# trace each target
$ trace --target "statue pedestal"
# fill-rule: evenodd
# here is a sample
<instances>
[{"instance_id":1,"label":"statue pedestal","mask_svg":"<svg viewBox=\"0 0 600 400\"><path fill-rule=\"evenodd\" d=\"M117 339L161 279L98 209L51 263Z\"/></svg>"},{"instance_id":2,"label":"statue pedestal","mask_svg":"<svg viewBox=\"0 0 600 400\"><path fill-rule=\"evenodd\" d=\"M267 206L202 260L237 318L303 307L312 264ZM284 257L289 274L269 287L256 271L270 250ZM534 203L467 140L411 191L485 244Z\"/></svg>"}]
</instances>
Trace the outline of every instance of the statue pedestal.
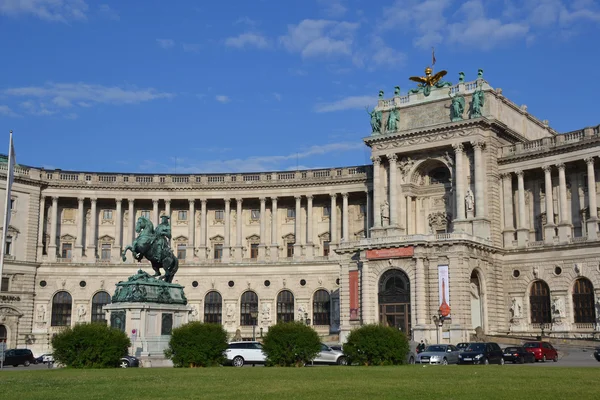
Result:
<instances>
[{"instance_id":1,"label":"statue pedestal","mask_svg":"<svg viewBox=\"0 0 600 400\"><path fill-rule=\"evenodd\" d=\"M130 354L138 357L143 367L156 366L172 366L172 362L164 357L164 351L168 346L172 330L188 322L189 315L191 308L187 303L183 290L183 286L162 281L152 277L140 270L137 274L130 277L127 281L119 282L112 298L112 303L103 307L111 327L121 330L127 334L132 343Z\"/></svg>"}]
</instances>

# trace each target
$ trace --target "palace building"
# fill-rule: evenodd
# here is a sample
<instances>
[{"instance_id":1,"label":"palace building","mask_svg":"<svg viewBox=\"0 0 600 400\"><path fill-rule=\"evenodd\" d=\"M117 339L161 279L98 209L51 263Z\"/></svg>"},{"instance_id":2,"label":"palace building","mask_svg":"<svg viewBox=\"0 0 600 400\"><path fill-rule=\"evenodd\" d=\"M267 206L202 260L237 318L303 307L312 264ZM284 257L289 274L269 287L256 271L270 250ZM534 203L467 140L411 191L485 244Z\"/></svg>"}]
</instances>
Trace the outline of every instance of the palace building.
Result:
<instances>
[{"instance_id":1,"label":"palace building","mask_svg":"<svg viewBox=\"0 0 600 400\"><path fill-rule=\"evenodd\" d=\"M386 99L383 91L371 115L371 132L363 141L372 151L372 165L311 170L215 174L159 174L103 173L56 170L17 165L11 198L7 245L0 297L0 337L6 337L8 347L29 347L38 355L49 350L51 336L67 325L106 319L102 307L110 302L116 284L142 269L152 272L149 264L120 259L122 250L134 240L136 219L143 215L157 225L161 215L171 216L173 251L181 262L174 282L184 286L189 306L189 320L221 323L232 336L239 330L246 340L263 334L278 321L300 320L314 327L326 341L343 340L354 327L379 322L402 330L414 338L454 343L469 340L476 334L525 337L542 335L569 338L590 338L600 333L600 251L597 166L600 151L600 125L562 134L503 96L501 88L491 88L480 69L475 80L465 81L463 73L454 85L429 71L415 90ZM0 174L6 178L7 165L5 156L0 162Z\"/></svg>"}]
</instances>

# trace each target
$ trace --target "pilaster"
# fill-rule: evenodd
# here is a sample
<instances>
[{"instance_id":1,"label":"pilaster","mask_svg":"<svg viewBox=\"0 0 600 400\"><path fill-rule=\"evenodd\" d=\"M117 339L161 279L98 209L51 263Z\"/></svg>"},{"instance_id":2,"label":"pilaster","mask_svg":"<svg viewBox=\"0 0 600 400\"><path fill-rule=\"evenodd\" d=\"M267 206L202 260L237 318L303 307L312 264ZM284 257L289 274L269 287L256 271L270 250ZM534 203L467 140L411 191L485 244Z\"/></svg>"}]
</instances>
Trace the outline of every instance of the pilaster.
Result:
<instances>
[{"instance_id":1,"label":"pilaster","mask_svg":"<svg viewBox=\"0 0 600 400\"><path fill-rule=\"evenodd\" d=\"M243 211L242 207L243 203L243 198L236 198L236 239L235 258L236 262L241 262L243 258L243 235L242 231L243 223Z\"/></svg>"},{"instance_id":2,"label":"pilaster","mask_svg":"<svg viewBox=\"0 0 600 400\"><path fill-rule=\"evenodd\" d=\"M598 240L598 223L597 202L596 183L595 176L594 157L589 157L585 159L587 166L588 205L589 213L589 218L586 222L587 228L587 236L588 240Z\"/></svg>"},{"instance_id":3,"label":"pilaster","mask_svg":"<svg viewBox=\"0 0 600 400\"><path fill-rule=\"evenodd\" d=\"M86 257L89 262L95 262L97 253L97 198L91 198L90 221L90 236L87 240Z\"/></svg>"},{"instance_id":4,"label":"pilaster","mask_svg":"<svg viewBox=\"0 0 600 400\"><path fill-rule=\"evenodd\" d=\"M503 195L504 217L503 241L505 248L512 248L515 235L515 230L513 221L514 219L513 200L512 173L506 173L501 175L503 186Z\"/></svg>"},{"instance_id":5,"label":"pilaster","mask_svg":"<svg viewBox=\"0 0 600 400\"><path fill-rule=\"evenodd\" d=\"M188 215L188 241L186 251L186 261L191 263L194 259L195 253L195 199L191 198L193 199L188 199L189 204Z\"/></svg>"},{"instance_id":6,"label":"pilaster","mask_svg":"<svg viewBox=\"0 0 600 400\"><path fill-rule=\"evenodd\" d=\"M560 211L560 215L558 227L558 235L560 243L569 243L572 233L572 227L569 215L569 205L567 197L567 192L565 170L565 163L560 163L555 166L558 168L559 176L559 189Z\"/></svg>"},{"instance_id":7,"label":"pilaster","mask_svg":"<svg viewBox=\"0 0 600 400\"><path fill-rule=\"evenodd\" d=\"M84 224L85 219L84 208L84 203L85 197L78 197L77 222L77 230L75 247L74 251L75 259L78 261L82 259L83 255L83 246Z\"/></svg>"},{"instance_id":8,"label":"pilaster","mask_svg":"<svg viewBox=\"0 0 600 400\"><path fill-rule=\"evenodd\" d=\"M112 262L116 263L120 262L122 243L122 198L116 198L115 227L115 241L111 253Z\"/></svg>"},{"instance_id":9,"label":"pilaster","mask_svg":"<svg viewBox=\"0 0 600 400\"><path fill-rule=\"evenodd\" d=\"M231 212L230 205L231 201L229 198L225 198L224 201L225 206L224 213L224 240L222 262L224 263L228 263L230 259L230 252L231 248L230 239L231 234L230 230L231 224Z\"/></svg>"},{"instance_id":10,"label":"pilaster","mask_svg":"<svg viewBox=\"0 0 600 400\"><path fill-rule=\"evenodd\" d=\"M278 226L279 222L278 215L278 197L271 197L271 202L272 208L271 212L272 216L271 221L271 236L270 255L270 259L274 261L278 260L279 256L278 233Z\"/></svg>"},{"instance_id":11,"label":"pilaster","mask_svg":"<svg viewBox=\"0 0 600 400\"><path fill-rule=\"evenodd\" d=\"M546 244L552 244L554 240L554 236L556 235L556 226L554 222L553 195L552 196L553 191L552 182L551 169L551 165L543 165L542 168L544 172L545 176L545 196L546 218L546 224L544 227L544 240Z\"/></svg>"},{"instance_id":12,"label":"pilaster","mask_svg":"<svg viewBox=\"0 0 600 400\"><path fill-rule=\"evenodd\" d=\"M517 229L517 241L518 247L525 247L529 240L529 229L526 222L526 207L525 200L524 177L524 172L521 170L517 170L516 173L518 180L518 196L519 214Z\"/></svg>"}]
</instances>

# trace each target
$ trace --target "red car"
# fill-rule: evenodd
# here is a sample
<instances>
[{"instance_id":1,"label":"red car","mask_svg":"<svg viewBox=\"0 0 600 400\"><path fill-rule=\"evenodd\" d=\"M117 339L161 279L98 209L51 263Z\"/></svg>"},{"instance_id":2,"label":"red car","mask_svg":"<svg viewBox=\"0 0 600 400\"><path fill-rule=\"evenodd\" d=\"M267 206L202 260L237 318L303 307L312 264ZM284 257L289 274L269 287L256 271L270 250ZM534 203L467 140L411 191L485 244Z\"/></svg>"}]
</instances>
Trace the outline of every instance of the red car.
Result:
<instances>
[{"instance_id":1,"label":"red car","mask_svg":"<svg viewBox=\"0 0 600 400\"><path fill-rule=\"evenodd\" d=\"M541 341L537 341L535 342L526 342L523 346L525 350L534 354L536 361L540 361L545 362L546 360L558 361L558 352L550 343Z\"/></svg>"}]
</instances>

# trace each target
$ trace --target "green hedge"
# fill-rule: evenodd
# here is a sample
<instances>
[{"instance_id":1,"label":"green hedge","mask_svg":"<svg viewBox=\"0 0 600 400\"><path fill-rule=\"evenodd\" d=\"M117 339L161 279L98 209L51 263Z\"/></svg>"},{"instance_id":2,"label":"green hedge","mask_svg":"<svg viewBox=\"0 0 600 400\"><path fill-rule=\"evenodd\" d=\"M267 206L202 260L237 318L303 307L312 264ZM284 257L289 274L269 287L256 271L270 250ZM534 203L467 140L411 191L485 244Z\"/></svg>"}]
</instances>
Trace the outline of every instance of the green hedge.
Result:
<instances>
[{"instance_id":1,"label":"green hedge","mask_svg":"<svg viewBox=\"0 0 600 400\"><path fill-rule=\"evenodd\" d=\"M166 357L171 359L175 367L200 367L217 366L223 364L226 360L224 353L228 346L227 337L227 333L220 324L205 324L197 321L185 324L173 330L171 336L168 347L164 353Z\"/></svg>"},{"instance_id":2,"label":"green hedge","mask_svg":"<svg viewBox=\"0 0 600 400\"><path fill-rule=\"evenodd\" d=\"M79 368L112 368L118 366L120 358L127 354L128 349L131 344L129 339L124 332L109 327L104 323L92 323L90 324L78 324L72 328L69 327L57 334L52 339L53 355L56 362L63 364L68 367Z\"/></svg>"},{"instance_id":3,"label":"green hedge","mask_svg":"<svg viewBox=\"0 0 600 400\"><path fill-rule=\"evenodd\" d=\"M263 351L267 357L267 365L276 366L302 366L308 363L316 357L320 351L321 343L318 334L311 327L299 322L289 322L287 323L280 323L270 327L264 339L263 346Z\"/></svg>"},{"instance_id":4,"label":"green hedge","mask_svg":"<svg viewBox=\"0 0 600 400\"><path fill-rule=\"evenodd\" d=\"M403 364L409 351L409 343L407 338L403 332L395 328L372 324L363 326L350 332L347 342L343 347L344 352L348 358L349 364L356 364L369 366L378 365L394 365Z\"/></svg>"}]
</instances>

